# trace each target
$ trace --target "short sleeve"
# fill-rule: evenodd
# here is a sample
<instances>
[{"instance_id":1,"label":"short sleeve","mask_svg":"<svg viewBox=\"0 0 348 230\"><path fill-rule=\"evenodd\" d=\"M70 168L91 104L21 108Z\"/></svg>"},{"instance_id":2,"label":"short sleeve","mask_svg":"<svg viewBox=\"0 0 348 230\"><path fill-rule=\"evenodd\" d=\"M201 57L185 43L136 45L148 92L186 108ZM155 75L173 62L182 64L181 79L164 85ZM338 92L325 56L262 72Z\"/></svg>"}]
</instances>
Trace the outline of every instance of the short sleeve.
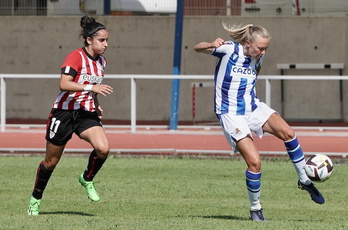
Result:
<instances>
[{"instance_id":1,"label":"short sleeve","mask_svg":"<svg viewBox=\"0 0 348 230\"><path fill-rule=\"evenodd\" d=\"M81 66L82 59L81 55L77 52L73 52L69 54L68 54L62 66L61 67L61 74L65 74L70 75L74 77L78 74L77 73L81 71L82 64Z\"/></svg>"},{"instance_id":2,"label":"short sleeve","mask_svg":"<svg viewBox=\"0 0 348 230\"><path fill-rule=\"evenodd\" d=\"M211 55L215 56L220 58L224 56L227 53L232 51L230 50L234 50L235 45L236 44L231 41L227 41L226 43L221 46L217 48L214 49Z\"/></svg>"}]
</instances>

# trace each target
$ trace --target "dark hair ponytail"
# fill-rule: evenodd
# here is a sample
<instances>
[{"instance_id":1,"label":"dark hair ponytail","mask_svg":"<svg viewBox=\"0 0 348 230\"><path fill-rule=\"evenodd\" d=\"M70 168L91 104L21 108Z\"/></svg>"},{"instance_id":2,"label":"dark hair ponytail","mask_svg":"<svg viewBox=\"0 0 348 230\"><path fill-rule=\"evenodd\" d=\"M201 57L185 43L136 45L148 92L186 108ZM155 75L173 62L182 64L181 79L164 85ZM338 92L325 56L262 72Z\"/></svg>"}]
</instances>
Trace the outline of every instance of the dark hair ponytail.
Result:
<instances>
[{"instance_id":1,"label":"dark hair ponytail","mask_svg":"<svg viewBox=\"0 0 348 230\"><path fill-rule=\"evenodd\" d=\"M106 27L100 23L96 22L96 20L92 17L90 17L86 15L87 16L83 16L80 21L80 25L82 28L82 30L80 36L84 38L84 45L87 46L88 46L87 40L86 42L87 37L93 37L99 30L106 29Z\"/></svg>"}]
</instances>

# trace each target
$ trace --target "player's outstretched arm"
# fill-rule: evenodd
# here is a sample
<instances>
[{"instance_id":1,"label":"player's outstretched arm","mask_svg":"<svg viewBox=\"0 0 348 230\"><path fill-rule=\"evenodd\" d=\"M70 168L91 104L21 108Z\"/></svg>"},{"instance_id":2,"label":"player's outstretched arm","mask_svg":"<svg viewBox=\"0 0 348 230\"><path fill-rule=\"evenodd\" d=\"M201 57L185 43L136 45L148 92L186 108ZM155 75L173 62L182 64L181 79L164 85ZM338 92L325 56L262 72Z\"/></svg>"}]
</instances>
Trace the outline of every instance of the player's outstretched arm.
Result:
<instances>
[{"instance_id":1,"label":"player's outstretched arm","mask_svg":"<svg viewBox=\"0 0 348 230\"><path fill-rule=\"evenodd\" d=\"M211 42L212 43L206 42L201 42L194 46L194 50L197 52L199 52L209 54L213 51L214 48L217 48L224 44L224 40L222 38L218 38Z\"/></svg>"}]
</instances>

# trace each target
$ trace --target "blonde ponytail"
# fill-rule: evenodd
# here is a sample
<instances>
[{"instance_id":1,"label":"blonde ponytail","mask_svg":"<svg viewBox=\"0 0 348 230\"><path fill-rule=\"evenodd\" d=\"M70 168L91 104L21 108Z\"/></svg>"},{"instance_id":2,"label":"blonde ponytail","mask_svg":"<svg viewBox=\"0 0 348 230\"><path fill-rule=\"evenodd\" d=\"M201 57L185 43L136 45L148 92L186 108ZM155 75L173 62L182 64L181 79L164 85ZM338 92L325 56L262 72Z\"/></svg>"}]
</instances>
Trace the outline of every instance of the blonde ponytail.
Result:
<instances>
[{"instance_id":1,"label":"blonde ponytail","mask_svg":"<svg viewBox=\"0 0 348 230\"><path fill-rule=\"evenodd\" d=\"M233 25L227 25L224 21L222 24L224 28L232 39L234 41L243 45L247 40L251 42L253 42L256 36L260 36L264 38L268 38L270 39L271 37L268 31L263 27L251 24L241 27L243 26L235 24Z\"/></svg>"}]
</instances>

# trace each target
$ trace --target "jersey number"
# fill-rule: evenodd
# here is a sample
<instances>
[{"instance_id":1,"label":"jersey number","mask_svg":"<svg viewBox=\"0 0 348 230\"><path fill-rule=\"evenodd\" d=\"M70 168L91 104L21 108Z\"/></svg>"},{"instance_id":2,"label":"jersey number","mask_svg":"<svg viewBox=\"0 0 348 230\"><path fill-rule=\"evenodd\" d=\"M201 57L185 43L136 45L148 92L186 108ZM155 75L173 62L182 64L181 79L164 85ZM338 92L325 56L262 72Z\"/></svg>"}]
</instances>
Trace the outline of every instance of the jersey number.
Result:
<instances>
[{"instance_id":1,"label":"jersey number","mask_svg":"<svg viewBox=\"0 0 348 230\"><path fill-rule=\"evenodd\" d=\"M61 122L60 120L57 120L54 116L51 120L50 130L54 132L55 133L56 133L58 129Z\"/></svg>"}]
</instances>

